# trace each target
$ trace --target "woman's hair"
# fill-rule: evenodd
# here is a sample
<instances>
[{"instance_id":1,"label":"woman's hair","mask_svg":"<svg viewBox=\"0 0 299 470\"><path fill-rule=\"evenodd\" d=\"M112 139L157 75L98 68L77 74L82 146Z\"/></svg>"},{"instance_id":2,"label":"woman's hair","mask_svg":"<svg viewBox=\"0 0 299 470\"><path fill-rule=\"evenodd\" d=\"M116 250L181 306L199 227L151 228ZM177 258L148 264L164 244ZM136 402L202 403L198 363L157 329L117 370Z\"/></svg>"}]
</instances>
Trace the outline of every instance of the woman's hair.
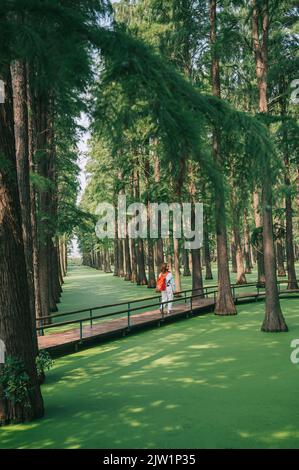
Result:
<instances>
[{"instance_id":1,"label":"woman's hair","mask_svg":"<svg viewBox=\"0 0 299 470\"><path fill-rule=\"evenodd\" d=\"M166 273L168 271L167 267L168 269L168 264L167 263L163 263L161 267L161 269L162 273Z\"/></svg>"}]
</instances>

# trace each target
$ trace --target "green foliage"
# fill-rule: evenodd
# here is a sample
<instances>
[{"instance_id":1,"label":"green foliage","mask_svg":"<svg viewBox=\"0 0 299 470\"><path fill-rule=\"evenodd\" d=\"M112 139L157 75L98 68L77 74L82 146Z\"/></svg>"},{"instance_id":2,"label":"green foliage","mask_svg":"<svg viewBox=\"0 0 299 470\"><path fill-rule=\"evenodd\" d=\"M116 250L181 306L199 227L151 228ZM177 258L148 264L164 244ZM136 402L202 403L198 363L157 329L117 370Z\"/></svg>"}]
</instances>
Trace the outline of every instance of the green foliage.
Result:
<instances>
[{"instance_id":1,"label":"green foliage","mask_svg":"<svg viewBox=\"0 0 299 470\"><path fill-rule=\"evenodd\" d=\"M8 356L4 365L0 370L0 381L2 388L3 392L3 396L2 398L14 404L18 404L26 407L30 407L29 394L30 385L30 381L29 377L24 368L23 361L13 357Z\"/></svg>"},{"instance_id":2,"label":"green foliage","mask_svg":"<svg viewBox=\"0 0 299 470\"><path fill-rule=\"evenodd\" d=\"M45 372L46 371L50 370L53 366L54 362L51 357L49 353L47 351L41 350L36 358L36 364L37 372L38 376L42 376Z\"/></svg>"}]
</instances>

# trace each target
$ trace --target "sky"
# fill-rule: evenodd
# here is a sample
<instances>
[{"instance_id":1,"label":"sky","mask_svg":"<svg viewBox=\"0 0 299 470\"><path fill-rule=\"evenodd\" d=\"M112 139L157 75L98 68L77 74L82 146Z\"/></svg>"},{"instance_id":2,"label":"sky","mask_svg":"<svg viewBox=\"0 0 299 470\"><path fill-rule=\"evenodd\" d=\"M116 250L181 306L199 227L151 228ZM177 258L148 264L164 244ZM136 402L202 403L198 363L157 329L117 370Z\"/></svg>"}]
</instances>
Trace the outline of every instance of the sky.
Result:
<instances>
[{"instance_id":1,"label":"sky","mask_svg":"<svg viewBox=\"0 0 299 470\"><path fill-rule=\"evenodd\" d=\"M86 179L86 174L85 169L87 161L88 141L90 137L89 126L89 120L86 114L82 113L80 118L78 121L78 125L85 127L86 131L83 132L80 140L78 144L79 154L79 165L80 169L79 180L81 188L78 198L78 202L79 201L86 187L87 180Z\"/></svg>"},{"instance_id":2,"label":"sky","mask_svg":"<svg viewBox=\"0 0 299 470\"><path fill-rule=\"evenodd\" d=\"M78 124L86 129L86 130L82 132L80 139L77 146L78 146L79 154L78 164L80 168L80 172L78 177L80 185L80 189L77 202L79 203L82 196L86 187L87 182L86 171L85 169L87 161L88 145L88 141L90 137L89 124L89 120L86 114L82 113L78 120ZM78 242L75 236L71 242L70 251L71 256L76 258L81 256L78 247Z\"/></svg>"},{"instance_id":3,"label":"sky","mask_svg":"<svg viewBox=\"0 0 299 470\"><path fill-rule=\"evenodd\" d=\"M78 162L80 169L79 179L80 187L80 191L78 197L78 201L79 203L87 184L86 165L87 161L88 145L88 141L91 137L90 133L89 128L90 123L88 117L85 113L82 113L78 120L78 124L86 129L82 134L80 140L78 144L79 154L79 158ZM72 241L71 255L76 257L81 255L79 254L77 240L74 238ZM117 3L118 0L111 0L111 3Z\"/></svg>"}]
</instances>

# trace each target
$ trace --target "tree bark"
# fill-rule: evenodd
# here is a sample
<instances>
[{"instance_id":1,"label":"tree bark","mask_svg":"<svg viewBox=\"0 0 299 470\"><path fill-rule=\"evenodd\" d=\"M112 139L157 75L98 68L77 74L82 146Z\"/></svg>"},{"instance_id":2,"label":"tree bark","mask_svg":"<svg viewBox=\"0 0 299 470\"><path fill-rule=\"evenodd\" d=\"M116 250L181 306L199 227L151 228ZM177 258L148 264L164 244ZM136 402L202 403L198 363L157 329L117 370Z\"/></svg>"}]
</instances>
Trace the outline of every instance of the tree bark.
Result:
<instances>
[{"instance_id":1,"label":"tree bark","mask_svg":"<svg viewBox=\"0 0 299 470\"><path fill-rule=\"evenodd\" d=\"M203 236L204 236L204 243L203 250L204 248L205 268L205 279L208 280L212 280L213 278L211 263L210 247L209 240L209 234L207 228L207 222L206 220L205 224Z\"/></svg>"},{"instance_id":2,"label":"tree bark","mask_svg":"<svg viewBox=\"0 0 299 470\"><path fill-rule=\"evenodd\" d=\"M131 239L130 241L131 247L131 261L132 275L131 282L133 283L137 283L137 252L135 239Z\"/></svg>"},{"instance_id":3,"label":"tree bark","mask_svg":"<svg viewBox=\"0 0 299 470\"><path fill-rule=\"evenodd\" d=\"M164 262L164 250L163 241L161 237L161 214L159 211L158 218L158 232L159 236L156 242L156 277L158 278L159 275L161 271L161 267ZM160 166L159 159L156 153L155 153L153 158L154 162L154 177L156 185L159 186L161 180L160 171ZM157 141L156 144L157 146Z\"/></svg>"},{"instance_id":4,"label":"tree bark","mask_svg":"<svg viewBox=\"0 0 299 470\"><path fill-rule=\"evenodd\" d=\"M154 249L153 242L150 237L150 227L151 219L150 204L150 200L149 195L151 190L150 175L150 164L149 157L150 156L146 155L144 163L144 172L145 186L147 194L147 231L148 235L147 240L147 255L148 277L148 288L156 288L155 268L154 253Z\"/></svg>"},{"instance_id":5,"label":"tree bark","mask_svg":"<svg viewBox=\"0 0 299 470\"><path fill-rule=\"evenodd\" d=\"M282 244L280 240L276 240L276 250L277 268L277 273L279 277L285 277L286 275L285 269L284 267L284 263L283 248Z\"/></svg>"},{"instance_id":6,"label":"tree bark","mask_svg":"<svg viewBox=\"0 0 299 470\"><path fill-rule=\"evenodd\" d=\"M271 165L267 156L263 166L263 185L262 192L263 214L263 243L264 253L265 285L266 289L265 316L262 326L262 331L273 332L284 331L288 331L281 309L277 284L275 252L273 234L272 198ZM268 113L267 94L267 79L268 57L268 37L269 17L268 0L264 0L258 5L256 0L252 0L252 35L256 66L256 74L258 82L259 96L259 109L260 113ZM262 38L260 43L259 34L259 18L260 16L262 27Z\"/></svg>"},{"instance_id":7,"label":"tree bark","mask_svg":"<svg viewBox=\"0 0 299 470\"><path fill-rule=\"evenodd\" d=\"M27 92L27 88L26 67L23 61L17 60L12 63L11 68L11 75L13 95L14 131L15 141L16 163L20 204L21 208L22 229L28 285L29 298L32 321L33 340L35 347L36 356L38 352L36 329L36 320L34 290L33 259L33 249L31 219L31 202L29 172L29 152L28 129Z\"/></svg>"},{"instance_id":8,"label":"tree bark","mask_svg":"<svg viewBox=\"0 0 299 470\"><path fill-rule=\"evenodd\" d=\"M138 238L137 241L137 276L137 285L147 285L147 279L145 269L145 263L144 246L142 238ZM137 168L134 174L134 179L133 183L134 189L134 196L138 201L140 197L139 175L139 172Z\"/></svg>"},{"instance_id":9,"label":"tree bark","mask_svg":"<svg viewBox=\"0 0 299 470\"><path fill-rule=\"evenodd\" d=\"M184 276L188 277L192 275L191 274L189 262L189 250L183 247L182 249L183 259L183 276Z\"/></svg>"},{"instance_id":10,"label":"tree bark","mask_svg":"<svg viewBox=\"0 0 299 470\"><path fill-rule=\"evenodd\" d=\"M114 248L114 269L113 276L119 276L119 245L118 240L117 227L115 231Z\"/></svg>"},{"instance_id":11,"label":"tree bark","mask_svg":"<svg viewBox=\"0 0 299 470\"><path fill-rule=\"evenodd\" d=\"M244 247L245 267L245 274L251 274L252 265L251 264L250 242L250 236L248 220L248 210L246 207L244 210Z\"/></svg>"},{"instance_id":12,"label":"tree bark","mask_svg":"<svg viewBox=\"0 0 299 470\"><path fill-rule=\"evenodd\" d=\"M176 290L177 292L181 292L182 290L181 282L180 265L180 259L179 244L179 240L176 238L173 239L174 249L174 271Z\"/></svg>"},{"instance_id":13,"label":"tree bark","mask_svg":"<svg viewBox=\"0 0 299 470\"><path fill-rule=\"evenodd\" d=\"M109 250L108 246L105 245L104 248L104 272L106 273L110 273L112 272L111 267L110 261Z\"/></svg>"},{"instance_id":14,"label":"tree bark","mask_svg":"<svg viewBox=\"0 0 299 470\"><path fill-rule=\"evenodd\" d=\"M233 230L234 239L234 243L236 248L236 261L237 267L236 284L245 284L247 283L245 273L243 255L241 241L240 231L238 225L234 225Z\"/></svg>"},{"instance_id":15,"label":"tree bark","mask_svg":"<svg viewBox=\"0 0 299 470\"><path fill-rule=\"evenodd\" d=\"M138 238L137 243L137 285L148 285L145 269L145 265L144 246L142 238Z\"/></svg>"},{"instance_id":16,"label":"tree bark","mask_svg":"<svg viewBox=\"0 0 299 470\"><path fill-rule=\"evenodd\" d=\"M237 312L233 299L230 284L230 279L228 259L226 222L225 211L225 198L223 178L221 164L220 141L220 136L219 129L215 128L213 132L213 155L214 161L220 176L218 187L215 192L215 213L216 227L217 249L218 283L218 290L215 309L215 314L220 315L235 315ZM220 84L219 60L217 50L216 4L216 0L210 0L210 40L212 51L212 90L214 96L221 97Z\"/></svg>"},{"instance_id":17,"label":"tree bark","mask_svg":"<svg viewBox=\"0 0 299 470\"><path fill-rule=\"evenodd\" d=\"M125 277L124 264L124 246L123 239L118 239L118 254L119 258L118 263L118 276L121 277Z\"/></svg>"},{"instance_id":18,"label":"tree bark","mask_svg":"<svg viewBox=\"0 0 299 470\"><path fill-rule=\"evenodd\" d=\"M293 218L292 201L291 188L290 167L290 163L288 141L288 133L284 121L283 122L283 129L284 151L284 165L285 169L284 174L284 179L286 188L285 201L285 208L286 230L285 240L286 248L287 274L288 272L288 289L298 289L298 284L296 275L295 262L294 251L293 228ZM280 103L281 115L283 120L285 116L286 112L286 100L284 95L282 92L282 97Z\"/></svg>"},{"instance_id":19,"label":"tree bark","mask_svg":"<svg viewBox=\"0 0 299 470\"><path fill-rule=\"evenodd\" d=\"M32 250L34 287L35 317L38 318L42 316L41 295L39 268L40 264L39 260L38 241L37 205L37 198L36 191L32 184L30 184L31 216L32 242ZM29 65L27 65L27 99L28 115L28 143L29 169L31 174L36 173L35 151L36 149L36 135L35 112L33 93L31 88L30 71Z\"/></svg>"},{"instance_id":20,"label":"tree bark","mask_svg":"<svg viewBox=\"0 0 299 470\"><path fill-rule=\"evenodd\" d=\"M237 273L237 260L236 251L236 247L234 239L234 235L231 244L231 272L233 273Z\"/></svg>"},{"instance_id":21,"label":"tree bark","mask_svg":"<svg viewBox=\"0 0 299 470\"><path fill-rule=\"evenodd\" d=\"M12 95L10 84L10 74L7 73L8 80L6 102L0 106L0 153L6 164L0 167L0 305L0 337L5 343L7 356L22 360L24 367L24 371L29 375L28 402L29 406L23 403L10 402L1 395L0 399L0 424L5 424L28 421L42 417L44 412L43 403L35 364L36 354L32 318L32 312L30 308L29 292L23 241L21 211L17 179L16 159L14 133Z\"/></svg>"},{"instance_id":22,"label":"tree bark","mask_svg":"<svg viewBox=\"0 0 299 470\"><path fill-rule=\"evenodd\" d=\"M263 246L261 245L262 246L256 248L256 259L257 265L258 277L257 281L259 285L264 285L265 281L264 258L263 250ZM255 222L255 227L258 229L263 227L263 223L262 218L260 212L260 199L258 191L256 190L253 195L254 218Z\"/></svg>"},{"instance_id":23,"label":"tree bark","mask_svg":"<svg viewBox=\"0 0 299 470\"><path fill-rule=\"evenodd\" d=\"M201 296L197 298L200 298L203 294L203 280L202 276L201 257L200 249L192 249L191 251L192 265L192 294L194 295Z\"/></svg>"},{"instance_id":24,"label":"tree bark","mask_svg":"<svg viewBox=\"0 0 299 470\"><path fill-rule=\"evenodd\" d=\"M246 278L245 274L243 254L241 242L240 225L240 203L237 199L236 187L235 189L234 187L231 196L232 227L233 241L232 245L234 246L236 265L236 284L246 284Z\"/></svg>"}]
</instances>

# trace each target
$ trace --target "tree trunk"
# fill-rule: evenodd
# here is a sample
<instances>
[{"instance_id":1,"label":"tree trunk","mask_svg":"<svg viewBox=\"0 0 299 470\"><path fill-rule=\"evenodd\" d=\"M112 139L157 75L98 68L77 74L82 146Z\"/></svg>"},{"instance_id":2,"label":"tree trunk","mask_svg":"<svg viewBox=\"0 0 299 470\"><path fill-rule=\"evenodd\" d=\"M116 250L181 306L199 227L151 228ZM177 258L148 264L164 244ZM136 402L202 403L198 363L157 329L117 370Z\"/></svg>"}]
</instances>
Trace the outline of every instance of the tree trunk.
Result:
<instances>
[{"instance_id":1,"label":"tree trunk","mask_svg":"<svg viewBox=\"0 0 299 470\"><path fill-rule=\"evenodd\" d=\"M24 367L24 371L29 375L28 399L27 403L21 403L9 401L1 396L0 401L0 424L5 424L28 421L42 417L44 412L43 403L35 365L36 353L32 317L30 306L22 230L21 211L17 179L12 100L11 89L8 84L6 102L0 106L0 153L6 164L0 168L0 302L0 337L5 343L7 356L22 360Z\"/></svg>"},{"instance_id":2,"label":"tree trunk","mask_svg":"<svg viewBox=\"0 0 299 470\"><path fill-rule=\"evenodd\" d=\"M58 238L57 250L57 254L58 266L59 271L58 276L59 274L59 280L60 286L62 286L64 282L62 273L61 262L61 257L60 248L61 250L60 242L60 238Z\"/></svg>"},{"instance_id":3,"label":"tree trunk","mask_svg":"<svg viewBox=\"0 0 299 470\"><path fill-rule=\"evenodd\" d=\"M114 269L113 276L119 276L119 249L118 236L116 232L114 242ZM117 228L116 231L117 233Z\"/></svg>"},{"instance_id":4,"label":"tree trunk","mask_svg":"<svg viewBox=\"0 0 299 470\"><path fill-rule=\"evenodd\" d=\"M201 296L196 298L199 299L203 294L203 280L202 276L201 257L200 249L192 249L191 251L192 265L192 295Z\"/></svg>"},{"instance_id":5,"label":"tree trunk","mask_svg":"<svg viewBox=\"0 0 299 470\"><path fill-rule=\"evenodd\" d=\"M30 185L31 215L32 243L32 249L34 285L35 315L36 319L42 316L41 296L40 294L41 288L40 289L39 266L38 237L37 208L36 191L32 184ZM27 92L28 114L28 138L29 160L29 167L32 174L36 172L36 166L34 156L36 145L36 131L35 122L33 118L34 112L35 112L29 74L29 65L27 68Z\"/></svg>"},{"instance_id":6,"label":"tree trunk","mask_svg":"<svg viewBox=\"0 0 299 470\"><path fill-rule=\"evenodd\" d=\"M284 263L283 248L282 244L280 240L276 240L276 249L277 267L277 273L279 277L285 277L286 275L285 269L284 267Z\"/></svg>"},{"instance_id":7,"label":"tree trunk","mask_svg":"<svg viewBox=\"0 0 299 470\"><path fill-rule=\"evenodd\" d=\"M33 259L33 249L31 219L31 202L29 172L29 152L28 129L28 113L26 104L27 100L27 90L26 67L24 62L17 60L11 64L11 75L13 95L14 131L15 141L16 161L19 195L21 210L22 229L24 248L28 286L29 299L32 322L33 339L36 355L38 351L36 331L36 320L34 290Z\"/></svg>"},{"instance_id":8,"label":"tree trunk","mask_svg":"<svg viewBox=\"0 0 299 470\"><path fill-rule=\"evenodd\" d=\"M261 246L256 248L256 259L257 265L258 277L257 281L259 285L264 285L265 281L264 261L263 246L261 245ZM262 217L261 216L260 211L259 194L256 189L253 195L254 218L255 222L255 227L258 229L262 227L263 227Z\"/></svg>"},{"instance_id":9,"label":"tree trunk","mask_svg":"<svg viewBox=\"0 0 299 470\"><path fill-rule=\"evenodd\" d=\"M110 273L112 272L110 262L109 249L106 245L104 248L104 272L106 273Z\"/></svg>"},{"instance_id":10,"label":"tree trunk","mask_svg":"<svg viewBox=\"0 0 299 470\"><path fill-rule=\"evenodd\" d=\"M176 238L173 239L174 249L174 271L176 290L177 292L181 292L182 291L181 280L180 267L180 263L179 254L180 256L179 249L179 240Z\"/></svg>"},{"instance_id":11,"label":"tree trunk","mask_svg":"<svg viewBox=\"0 0 299 470\"><path fill-rule=\"evenodd\" d=\"M137 254L136 258L137 264L137 285L147 285L147 279L145 269L145 261L144 246L142 238L138 238L137 241L136 254ZM136 200L139 200L140 196L139 177L139 172L137 168L134 173L133 188L133 193Z\"/></svg>"},{"instance_id":12,"label":"tree trunk","mask_svg":"<svg viewBox=\"0 0 299 470\"><path fill-rule=\"evenodd\" d=\"M240 204L237 198L236 188L233 188L231 199L232 223L233 245L235 250L236 264L236 284L246 284L246 279L244 265L243 254L241 242L240 225Z\"/></svg>"},{"instance_id":13,"label":"tree trunk","mask_svg":"<svg viewBox=\"0 0 299 470\"><path fill-rule=\"evenodd\" d=\"M204 238L204 243L203 250L204 248L205 268L205 279L208 280L212 280L213 278L212 270L211 265L210 244L209 246L209 236L207 228L204 227L204 234L203 232ZM205 226L207 226L207 222L206 221Z\"/></svg>"},{"instance_id":14,"label":"tree trunk","mask_svg":"<svg viewBox=\"0 0 299 470\"><path fill-rule=\"evenodd\" d=\"M154 259L154 254L153 243L152 241L149 237L147 242L148 250L148 258L147 256L148 262L148 288L155 288L156 286L155 270Z\"/></svg>"},{"instance_id":15,"label":"tree trunk","mask_svg":"<svg viewBox=\"0 0 299 470\"><path fill-rule=\"evenodd\" d=\"M281 309L277 284L276 271L276 263L273 237L272 206L272 199L271 182L269 174L265 172L264 176L263 199L263 220L264 218L263 229L264 257L265 272L266 280L265 284L266 290L266 304L265 317L262 326L262 331L269 332L283 332L288 331Z\"/></svg>"},{"instance_id":16,"label":"tree trunk","mask_svg":"<svg viewBox=\"0 0 299 470\"><path fill-rule=\"evenodd\" d=\"M38 232L39 246L39 278L41 302L42 314L43 317L48 316L50 312L49 293L49 282L48 278L49 268L49 226L51 209L50 211L50 191L48 187L39 190L38 200L39 218ZM48 143L48 129L47 108L45 102L38 102L36 116L36 122L38 123L37 134L37 148L38 160L37 164L38 170L38 174L47 180L49 176L49 169L50 161ZM45 323L51 322L49 318L49 321L42 321Z\"/></svg>"},{"instance_id":17,"label":"tree trunk","mask_svg":"<svg viewBox=\"0 0 299 470\"><path fill-rule=\"evenodd\" d=\"M236 251L236 247L234 239L233 240L231 243L231 272L233 273L237 273L237 262Z\"/></svg>"},{"instance_id":18,"label":"tree trunk","mask_svg":"<svg viewBox=\"0 0 299 470\"><path fill-rule=\"evenodd\" d=\"M129 240L128 235L127 235L124 241L124 245L125 263L125 280L127 281L131 281L132 277L131 261L130 256L130 251Z\"/></svg>"},{"instance_id":19,"label":"tree trunk","mask_svg":"<svg viewBox=\"0 0 299 470\"><path fill-rule=\"evenodd\" d=\"M146 155L144 163L144 171L145 187L147 194L147 231L148 235L147 240L147 248L148 248L147 252L148 280L148 288L155 288L156 286L155 272L154 249L153 242L150 237L150 225L151 221L150 202L149 195L151 190L150 177L151 172L150 171L150 164L149 157L150 156Z\"/></svg>"},{"instance_id":20,"label":"tree trunk","mask_svg":"<svg viewBox=\"0 0 299 470\"><path fill-rule=\"evenodd\" d=\"M191 274L189 263L189 251L183 246L182 250L183 256L183 276L184 276L188 277L192 275Z\"/></svg>"},{"instance_id":21,"label":"tree trunk","mask_svg":"<svg viewBox=\"0 0 299 470\"><path fill-rule=\"evenodd\" d=\"M161 271L161 267L164 262L164 253L163 240L160 238L158 238L156 242L156 269L157 279Z\"/></svg>"},{"instance_id":22,"label":"tree trunk","mask_svg":"<svg viewBox=\"0 0 299 470\"><path fill-rule=\"evenodd\" d=\"M234 225L233 229L234 243L236 250L236 263L237 267L236 284L245 284L247 283L245 273L243 255L241 243L241 239L239 227L238 225Z\"/></svg>"},{"instance_id":23,"label":"tree trunk","mask_svg":"<svg viewBox=\"0 0 299 470\"><path fill-rule=\"evenodd\" d=\"M244 210L244 247L245 267L245 274L251 274L252 265L251 264L250 243L250 235L248 221L248 211L246 207Z\"/></svg>"},{"instance_id":24,"label":"tree trunk","mask_svg":"<svg viewBox=\"0 0 299 470\"><path fill-rule=\"evenodd\" d=\"M227 245L226 219L225 212L225 198L220 148L220 136L219 129L215 128L213 132L213 156L215 164L220 176L218 186L215 192L215 214L216 226L217 248L218 284L218 290L215 309L215 314L220 315L234 315L237 313L231 292ZM214 96L221 97L220 86L220 81L219 60L217 52L216 13L216 0L210 0L210 39L212 51L212 87Z\"/></svg>"},{"instance_id":25,"label":"tree trunk","mask_svg":"<svg viewBox=\"0 0 299 470\"><path fill-rule=\"evenodd\" d=\"M294 252L293 229L293 217L292 202L291 187L289 154L288 139L288 133L286 128L284 124L283 130L284 150L284 167L285 165L284 177L286 189L285 200L285 208L286 230L285 240L286 248L287 274L288 272L288 289L298 289L298 284L296 276L295 261ZM281 114L282 118L284 119L286 112L286 100L283 92L280 104Z\"/></svg>"},{"instance_id":26,"label":"tree trunk","mask_svg":"<svg viewBox=\"0 0 299 470\"><path fill-rule=\"evenodd\" d=\"M267 156L263 166L263 188L262 192L263 214L263 237L264 259L265 276L266 298L265 318L262 326L262 331L273 332L288 331L281 309L277 284L275 253L273 235L272 198L271 165ZM256 74L258 82L259 96L259 109L260 113L268 113L267 94L268 45L268 33L269 21L268 0L262 0L258 7L257 0L252 0L252 36L255 55L256 67ZM259 16L261 17L262 31L262 38L260 43L259 34Z\"/></svg>"},{"instance_id":27,"label":"tree trunk","mask_svg":"<svg viewBox=\"0 0 299 470\"><path fill-rule=\"evenodd\" d=\"M144 244L142 238L138 238L137 243L137 285L146 285L148 284L145 270L145 268Z\"/></svg>"},{"instance_id":28,"label":"tree trunk","mask_svg":"<svg viewBox=\"0 0 299 470\"><path fill-rule=\"evenodd\" d=\"M124 264L124 246L123 239L119 239L118 242L118 253L119 257L118 266L118 276L121 277L125 277Z\"/></svg>"},{"instance_id":29,"label":"tree trunk","mask_svg":"<svg viewBox=\"0 0 299 470\"><path fill-rule=\"evenodd\" d=\"M286 194L285 200L286 214L286 257L287 261L288 283L288 289L298 289L298 284L297 280L295 267L294 248L293 237L292 204L291 194ZM291 184L286 176L286 185Z\"/></svg>"},{"instance_id":30,"label":"tree trunk","mask_svg":"<svg viewBox=\"0 0 299 470\"><path fill-rule=\"evenodd\" d=\"M130 241L131 245L131 261L132 275L131 282L133 283L137 283L137 252L135 239L131 239Z\"/></svg>"},{"instance_id":31,"label":"tree trunk","mask_svg":"<svg viewBox=\"0 0 299 470\"><path fill-rule=\"evenodd\" d=\"M161 214L159 211L158 216L158 234L159 236L156 242L157 255L156 258L156 277L158 278L159 275L161 271L161 267L164 262L164 252L163 241L161 237ZM159 159L156 153L155 153L153 158L154 162L154 175L155 183L159 186L161 178L160 175L160 166ZM156 144L157 146L157 141Z\"/></svg>"}]
</instances>

